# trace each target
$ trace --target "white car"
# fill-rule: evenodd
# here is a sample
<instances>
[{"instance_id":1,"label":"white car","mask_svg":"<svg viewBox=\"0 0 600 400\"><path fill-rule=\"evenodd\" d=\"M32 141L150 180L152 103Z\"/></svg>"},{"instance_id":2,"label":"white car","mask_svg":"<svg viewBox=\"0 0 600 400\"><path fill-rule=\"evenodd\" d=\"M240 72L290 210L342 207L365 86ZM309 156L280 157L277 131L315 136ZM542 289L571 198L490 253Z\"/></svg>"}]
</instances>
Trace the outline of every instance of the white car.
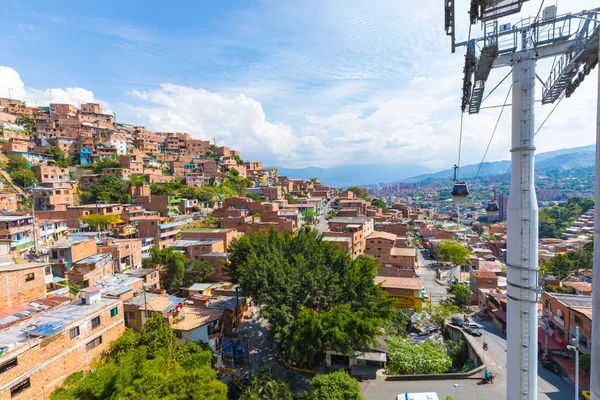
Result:
<instances>
[{"instance_id":1,"label":"white car","mask_svg":"<svg viewBox=\"0 0 600 400\"><path fill-rule=\"evenodd\" d=\"M397 395L396 400L439 400L437 393L433 392L428 392L426 393L404 393Z\"/></svg>"}]
</instances>

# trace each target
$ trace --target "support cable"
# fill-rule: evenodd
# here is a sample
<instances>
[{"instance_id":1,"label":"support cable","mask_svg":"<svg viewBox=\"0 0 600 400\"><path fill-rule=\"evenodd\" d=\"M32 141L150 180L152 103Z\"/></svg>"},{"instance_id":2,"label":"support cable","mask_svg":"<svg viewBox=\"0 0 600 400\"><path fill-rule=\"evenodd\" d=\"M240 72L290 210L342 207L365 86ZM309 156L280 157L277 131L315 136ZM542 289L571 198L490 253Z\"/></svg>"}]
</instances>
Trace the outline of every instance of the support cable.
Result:
<instances>
[{"instance_id":1,"label":"support cable","mask_svg":"<svg viewBox=\"0 0 600 400\"><path fill-rule=\"evenodd\" d=\"M461 160L462 140L463 130L464 115L464 111L461 112L460 129L459 138L458 157L456 173L456 180L458 180L460 164ZM471 34L471 29L472 25L469 25L469 27L467 43L470 42Z\"/></svg>"},{"instance_id":2,"label":"support cable","mask_svg":"<svg viewBox=\"0 0 600 400\"><path fill-rule=\"evenodd\" d=\"M500 120L511 92L513 85L511 84L505 98L504 104L500 111L499 115L492 133L490 138L486 149L482 159L479 165L476 175L474 179L475 180L477 179L490 147L495 134L499 125Z\"/></svg>"},{"instance_id":3,"label":"support cable","mask_svg":"<svg viewBox=\"0 0 600 400\"><path fill-rule=\"evenodd\" d=\"M482 103L499 87L512 73L512 71L509 71L507 75L492 89L482 101ZM481 107L480 110L482 109Z\"/></svg>"}]
</instances>

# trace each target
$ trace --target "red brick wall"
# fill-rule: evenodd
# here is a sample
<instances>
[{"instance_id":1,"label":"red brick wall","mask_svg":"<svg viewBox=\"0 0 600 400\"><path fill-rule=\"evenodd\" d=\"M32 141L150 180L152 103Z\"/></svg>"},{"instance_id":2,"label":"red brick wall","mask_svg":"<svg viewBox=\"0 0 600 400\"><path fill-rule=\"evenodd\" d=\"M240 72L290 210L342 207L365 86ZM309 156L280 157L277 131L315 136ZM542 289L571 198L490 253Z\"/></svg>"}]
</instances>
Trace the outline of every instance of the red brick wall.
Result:
<instances>
[{"instance_id":1,"label":"red brick wall","mask_svg":"<svg viewBox=\"0 0 600 400\"><path fill-rule=\"evenodd\" d=\"M44 278L45 276L44 267L37 267L14 271L0 272L0 311L29 301L45 297L46 293ZM30 273L34 273L34 279L27 282L26 277Z\"/></svg>"},{"instance_id":2,"label":"red brick wall","mask_svg":"<svg viewBox=\"0 0 600 400\"><path fill-rule=\"evenodd\" d=\"M31 347L25 346L18 350L12 351L0 357L0 363L10 360L16 356L18 361L18 366L0 375L0 400L6 400L11 399L10 388L25 378L30 377L31 387L12 399L24 400L49 398L51 392L59 386L67 376L74 372L88 369L93 360L109 349L110 342L120 337L124 330L122 302L118 301L106 306L98 312L89 315L71 324L64 330L44 340L34 339L35 346ZM102 344L90 351L86 351L86 344L101 334ZM101 324L93 329L91 327L91 319L100 314ZM80 333L78 337L70 339L70 330L79 325ZM118 316L110 317L110 309L118 307Z\"/></svg>"}]
</instances>

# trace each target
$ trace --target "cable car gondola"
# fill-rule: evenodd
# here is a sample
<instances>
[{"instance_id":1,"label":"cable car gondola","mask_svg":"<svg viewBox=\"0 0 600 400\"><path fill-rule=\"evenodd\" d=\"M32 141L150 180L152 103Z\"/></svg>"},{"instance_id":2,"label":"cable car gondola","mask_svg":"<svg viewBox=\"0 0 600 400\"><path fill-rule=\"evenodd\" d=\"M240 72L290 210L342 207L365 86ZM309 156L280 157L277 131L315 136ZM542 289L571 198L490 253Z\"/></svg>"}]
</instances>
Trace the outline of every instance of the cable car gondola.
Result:
<instances>
[{"instance_id":1,"label":"cable car gondola","mask_svg":"<svg viewBox=\"0 0 600 400\"><path fill-rule=\"evenodd\" d=\"M498 216L499 214L499 207L498 203L496 199L496 189L494 189L494 195L493 199L488 202L486 208L486 213L488 217L492 217L494 218Z\"/></svg>"},{"instance_id":2,"label":"cable car gondola","mask_svg":"<svg viewBox=\"0 0 600 400\"><path fill-rule=\"evenodd\" d=\"M494 200L490 201L489 201L486 207L486 212L489 217L494 217L498 216L499 212L499 208L497 202Z\"/></svg>"},{"instance_id":3,"label":"cable car gondola","mask_svg":"<svg viewBox=\"0 0 600 400\"><path fill-rule=\"evenodd\" d=\"M457 172L458 166L454 164L454 183L453 188L451 194L452 199L454 203L461 204L466 202L469 194L468 186L466 182L462 181L458 181L457 176Z\"/></svg>"}]
</instances>

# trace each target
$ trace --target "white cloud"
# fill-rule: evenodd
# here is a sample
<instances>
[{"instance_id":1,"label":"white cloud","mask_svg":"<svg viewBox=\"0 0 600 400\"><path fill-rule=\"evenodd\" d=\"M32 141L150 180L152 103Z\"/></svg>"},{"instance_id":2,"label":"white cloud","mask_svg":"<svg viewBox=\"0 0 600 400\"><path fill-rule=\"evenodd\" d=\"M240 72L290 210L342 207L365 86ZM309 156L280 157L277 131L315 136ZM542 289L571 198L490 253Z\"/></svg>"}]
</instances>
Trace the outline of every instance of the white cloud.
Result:
<instances>
[{"instance_id":1,"label":"white cloud","mask_svg":"<svg viewBox=\"0 0 600 400\"><path fill-rule=\"evenodd\" d=\"M5 66L0 66L0 96L4 97L8 97L10 88L10 94L11 98L22 100L26 101L30 106L38 105L39 106L47 106L51 101L54 103L68 103L78 107L83 103L94 102L102 104L105 112L109 112L108 108L110 104L95 97L92 91L82 88L76 87L40 89L26 87L18 72L12 68Z\"/></svg>"},{"instance_id":2,"label":"white cloud","mask_svg":"<svg viewBox=\"0 0 600 400\"><path fill-rule=\"evenodd\" d=\"M200 139L216 139L218 143L240 150L245 158L264 159L280 162L297 160L298 155L296 151L299 144L303 144L293 133L290 127L282 123L275 123L267 120L264 110L259 102L244 95L233 95L210 92L204 89L196 89L170 84L163 84L158 89L150 91L131 91L132 95L148 103L144 106L128 106L140 118L146 121L150 129L160 131L187 132Z\"/></svg>"}]
</instances>

